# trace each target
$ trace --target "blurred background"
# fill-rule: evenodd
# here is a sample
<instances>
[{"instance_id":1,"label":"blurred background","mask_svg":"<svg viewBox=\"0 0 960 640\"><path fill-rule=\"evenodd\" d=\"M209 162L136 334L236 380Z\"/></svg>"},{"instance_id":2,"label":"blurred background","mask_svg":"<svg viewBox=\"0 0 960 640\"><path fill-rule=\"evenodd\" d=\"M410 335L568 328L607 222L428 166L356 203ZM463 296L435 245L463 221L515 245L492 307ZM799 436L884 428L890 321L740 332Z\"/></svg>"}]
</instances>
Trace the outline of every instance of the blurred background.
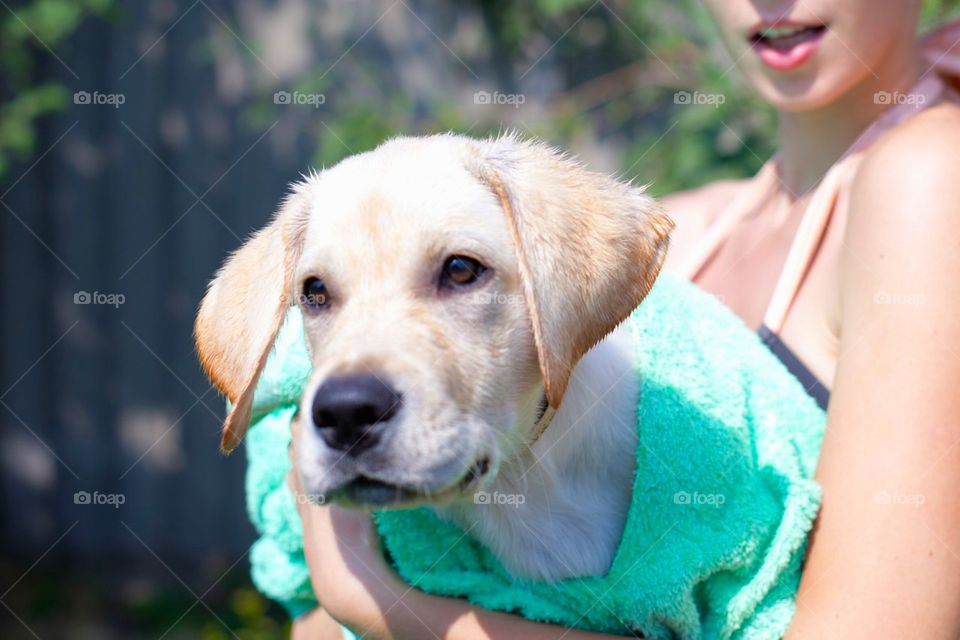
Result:
<instances>
[{"instance_id":1,"label":"blurred background","mask_svg":"<svg viewBox=\"0 0 960 640\"><path fill-rule=\"evenodd\" d=\"M749 176L773 150L773 115L740 85L732 62L721 48L700 0L464 0L455 3L426 0L37 0L0 2L0 301L0 543L0 638L281 638L288 632L284 614L249 586L247 551L256 534L244 513L244 452L225 458L217 452L224 401L210 388L196 361L191 335L193 316L205 286L224 257L267 220L288 183L311 167L321 168L396 135L454 131L480 136L513 129L569 149L598 170L634 178L662 194L723 178ZM957 1L926 1L924 24L957 14Z\"/></svg>"}]
</instances>

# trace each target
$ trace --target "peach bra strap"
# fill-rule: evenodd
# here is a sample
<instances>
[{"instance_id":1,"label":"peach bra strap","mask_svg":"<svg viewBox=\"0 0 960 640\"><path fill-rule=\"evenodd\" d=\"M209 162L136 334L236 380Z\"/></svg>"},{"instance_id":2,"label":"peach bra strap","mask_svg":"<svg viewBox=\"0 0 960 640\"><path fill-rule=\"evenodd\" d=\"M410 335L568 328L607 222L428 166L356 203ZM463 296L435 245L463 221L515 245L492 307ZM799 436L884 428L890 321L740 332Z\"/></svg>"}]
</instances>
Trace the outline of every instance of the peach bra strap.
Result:
<instances>
[{"instance_id":1,"label":"peach bra strap","mask_svg":"<svg viewBox=\"0 0 960 640\"><path fill-rule=\"evenodd\" d=\"M678 268L679 274L693 281L733 232L737 225L764 202L775 194L779 185L776 167L776 157L765 164L753 179L750 188L744 189L723 209L718 217L710 226L687 258Z\"/></svg>"},{"instance_id":2,"label":"peach bra strap","mask_svg":"<svg viewBox=\"0 0 960 640\"><path fill-rule=\"evenodd\" d=\"M804 214L792 243L778 281L776 285L763 320L764 325L771 333L780 334L791 306L814 259L824 237L841 190L851 177L858 156L852 155L845 157L830 169L814 192Z\"/></svg>"},{"instance_id":3,"label":"peach bra strap","mask_svg":"<svg viewBox=\"0 0 960 640\"><path fill-rule=\"evenodd\" d=\"M838 198L851 181L863 150L884 133L904 120L941 100L947 90L943 79L936 73L931 72L918 83L915 88L873 122L827 173L813 192L793 241L764 318L764 325L775 334L780 332L795 298L823 240ZM681 275L694 280L739 224L778 191L781 185L778 169L778 158L769 160L751 182L721 213L708 229L698 245L678 270ZM949 60L958 63L957 69L947 69L960 76L960 60ZM954 26L953 35L960 40L960 26ZM943 37L939 30L936 35Z\"/></svg>"}]
</instances>

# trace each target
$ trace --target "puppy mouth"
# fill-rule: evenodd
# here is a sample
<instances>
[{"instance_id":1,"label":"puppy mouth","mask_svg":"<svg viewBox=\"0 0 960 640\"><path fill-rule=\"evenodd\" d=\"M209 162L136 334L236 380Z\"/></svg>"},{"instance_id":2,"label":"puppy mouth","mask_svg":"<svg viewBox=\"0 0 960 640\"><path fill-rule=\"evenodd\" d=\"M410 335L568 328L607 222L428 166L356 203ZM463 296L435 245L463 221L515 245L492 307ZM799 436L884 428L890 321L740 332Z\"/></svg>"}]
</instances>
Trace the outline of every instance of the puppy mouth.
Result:
<instances>
[{"instance_id":1,"label":"puppy mouth","mask_svg":"<svg viewBox=\"0 0 960 640\"><path fill-rule=\"evenodd\" d=\"M407 508L421 504L443 504L463 495L491 470L489 457L483 456L470 466L464 476L452 484L439 489L398 484L360 474L328 495L331 501L348 507Z\"/></svg>"},{"instance_id":2,"label":"puppy mouth","mask_svg":"<svg viewBox=\"0 0 960 640\"><path fill-rule=\"evenodd\" d=\"M334 492L331 497L336 502L348 506L365 506L384 507L414 502L421 494L414 489L363 476L359 476Z\"/></svg>"}]
</instances>

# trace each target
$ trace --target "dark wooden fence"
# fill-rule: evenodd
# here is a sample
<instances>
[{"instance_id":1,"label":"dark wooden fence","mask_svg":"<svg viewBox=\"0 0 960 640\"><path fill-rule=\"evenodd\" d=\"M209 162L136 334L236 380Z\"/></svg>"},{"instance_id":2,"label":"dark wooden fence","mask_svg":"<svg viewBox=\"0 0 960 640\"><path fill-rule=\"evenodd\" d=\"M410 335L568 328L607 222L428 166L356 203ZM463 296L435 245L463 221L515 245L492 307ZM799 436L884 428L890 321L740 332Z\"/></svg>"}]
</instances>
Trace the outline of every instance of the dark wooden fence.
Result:
<instances>
[{"instance_id":1,"label":"dark wooden fence","mask_svg":"<svg viewBox=\"0 0 960 640\"><path fill-rule=\"evenodd\" d=\"M214 13L231 21L232 9L212 2L193 5L126 2L121 24L94 22L84 25L59 58L43 57L44 72L76 91L76 102L63 114L42 123L37 162L16 168L5 181L2 212L2 404L2 536L6 552L37 556L52 547L57 554L145 553L145 545L160 556L200 557L209 551L243 552L253 537L243 509L243 453L225 459L217 453L217 430L223 402L209 388L196 363L191 340L191 320L205 284L219 261L253 228L263 223L286 183L307 161L305 148L283 152L269 127L249 127L240 122L241 107L221 98L215 66L203 61L203 43L210 39ZM93 504L100 499L123 504Z\"/></svg>"},{"instance_id":2,"label":"dark wooden fence","mask_svg":"<svg viewBox=\"0 0 960 640\"><path fill-rule=\"evenodd\" d=\"M354 125L351 131L329 123L336 117L367 111L397 113L396 97L407 120L393 128L429 129L427 103L442 99L466 129L526 125L542 114L543 98L590 75L577 58L570 62L577 72L567 77L554 57L569 29L557 24L557 34L541 34L526 64L508 60L492 34L489 13L496 4L403 0L305 2L298 0L152 0L120 3L111 20L89 20L54 54L37 44L38 79L63 82L75 96L67 111L42 121L36 156L0 178L0 341L0 556L17 556L24 567L39 557L156 557L159 563L197 563L215 554L227 565L242 557L255 535L244 512L244 451L226 459L217 452L223 401L208 385L197 364L191 336L195 309L214 270L250 231L264 224L289 182L318 158L327 159L366 147L381 134ZM274 104L274 91L295 92L305 77L324 90L324 105ZM477 100L475 91L517 91L520 80L527 89L524 110ZM590 160L601 169L616 168L593 141ZM594 9L616 26L607 11L613 0Z\"/></svg>"},{"instance_id":3,"label":"dark wooden fence","mask_svg":"<svg viewBox=\"0 0 960 640\"><path fill-rule=\"evenodd\" d=\"M112 20L90 20L53 56L38 44L39 78L61 81L76 95L66 112L41 122L37 155L2 178L0 222L2 356L0 360L0 535L5 553L30 560L43 555L156 555L165 560L202 558L213 552L239 558L254 538L244 510L244 453L223 458L216 447L223 402L209 387L196 362L191 333L195 308L216 265L251 231L264 223L289 182L309 166L319 138L329 145L356 145L325 123L338 107L335 91L348 91L360 57L378 61L394 92L406 93L412 113L429 92L458 97L465 112L477 108L472 92L497 86L482 60L490 57L486 50L452 52L465 29L485 29L480 10L443 2L241 2L201 1L121 3ZM321 109L278 105L262 99L304 75L305 66L334 89ZM316 25L304 36L300 27L306 19Z\"/></svg>"}]
</instances>

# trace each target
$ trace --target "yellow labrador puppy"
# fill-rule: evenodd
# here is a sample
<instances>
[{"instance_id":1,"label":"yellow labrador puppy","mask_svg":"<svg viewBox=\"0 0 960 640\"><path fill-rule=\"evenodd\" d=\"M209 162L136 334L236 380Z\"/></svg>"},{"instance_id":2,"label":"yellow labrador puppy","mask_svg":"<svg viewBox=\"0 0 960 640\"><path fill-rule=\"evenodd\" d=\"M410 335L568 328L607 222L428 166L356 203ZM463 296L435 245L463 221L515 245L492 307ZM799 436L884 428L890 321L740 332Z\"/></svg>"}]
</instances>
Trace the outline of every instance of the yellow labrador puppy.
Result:
<instances>
[{"instance_id":1,"label":"yellow labrador puppy","mask_svg":"<svg viewBox=\"0 0 960 640\"><path fill-rule=\"evenodd\" d=\"M313 368L300 405L302 430L297 463L305 493L347 505L387 508L427 503L471 532L517 575L548 580L605 573L613 557L629 504L635 456L638 382L626 331L614 331L647 294L664 260L671 223L644 190L592 172L547 146L508 136L482 141L455 135L395 139L295 184L273 221L226 261L203 300L196 323L197 346L206 372L233 405L224 427L222 447L229 452L240 442L249 423L255 386L290 305L299 305Z\"/></svg>"}]
</instances>

